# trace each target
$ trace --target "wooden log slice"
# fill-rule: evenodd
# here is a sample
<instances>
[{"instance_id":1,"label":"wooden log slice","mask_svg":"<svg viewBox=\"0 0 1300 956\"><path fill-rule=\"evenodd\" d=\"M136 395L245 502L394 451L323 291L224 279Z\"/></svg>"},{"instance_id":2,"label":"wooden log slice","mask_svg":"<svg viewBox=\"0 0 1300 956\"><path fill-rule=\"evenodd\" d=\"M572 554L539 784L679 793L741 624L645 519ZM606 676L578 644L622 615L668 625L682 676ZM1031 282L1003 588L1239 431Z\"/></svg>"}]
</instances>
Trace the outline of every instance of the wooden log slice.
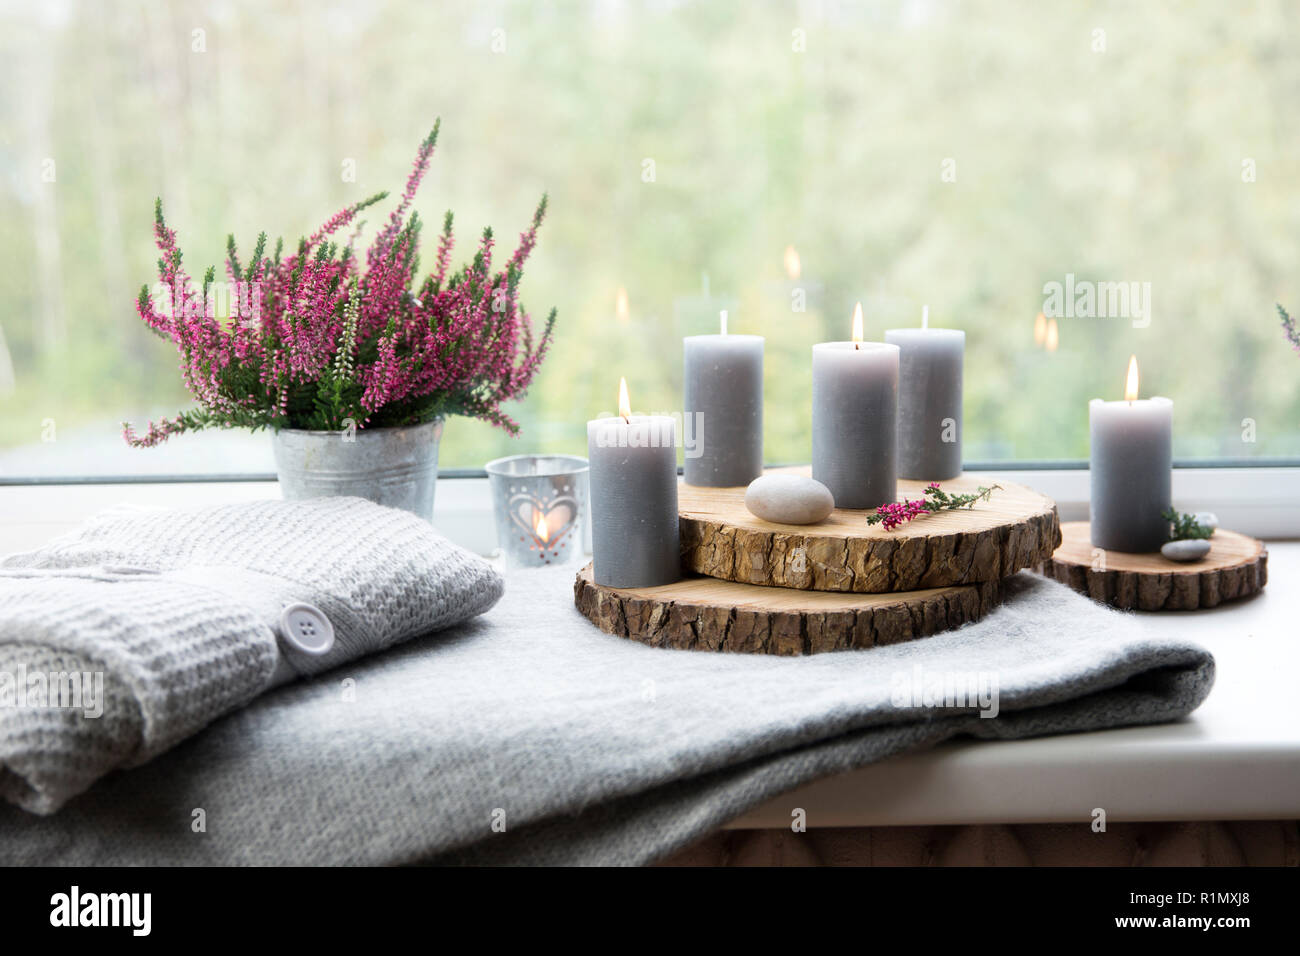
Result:
<instances>
[{"instance_id":1,"label":"wooden log slice","mask_svg":"<svg viewBox=\"0 0 1300 956\"><path fill-rule=\"evenodd\" d=\"M1001 481L990 500L966 509L924 515L891 532L865 523L869 511L837 509L822 523L806 526L777 524L755 517L744 505L745 488L709 488L680 484L678 493L684 570L732 582L807 590L861 593L899 592L1000 580L1024 568L1033 568L1049 558L1061 541L1057 507L1050 498L1021 485ZM993 481L964 475L941 483L945 491L965 494ZM898 480L897 498L922 498L926 482ZM811 474L810 467L775 470L795 474Z\"/></svg>"},{"instance_id":2,"label":"wooden log slice","mask_svg":"<svg viewBox=\"0 0 1300 956\"><path fill-rule=\"evenodd\" d=\"M1001 601L1002 581L884 594L851 595L777 589L697 577L658 587L619 589L594 584L590 564L577 574L574 602L582 614L606 632L657 647L789 656L887 645L930 636L978 619Z\"/></svg>"},{"instance_id":3,"label":"wooden log slice","mask_svg":"<svg viewBox=\"0 0 1300 956\"><path fill-rule=\"evenodd\" d=\"M1092 548L1088 522L1070 522L1062 525L1063 543L1043 566L1043 573L1100 602L1120 608L1154 611L1207 608L1258 592L1267 584L1267 551L1261 540L1219 528L1211 538L1211 551L1201 560L1189 563L1173 562L1157 552L1149 554L1133 554Z\"/></svg>"}]
</instances>

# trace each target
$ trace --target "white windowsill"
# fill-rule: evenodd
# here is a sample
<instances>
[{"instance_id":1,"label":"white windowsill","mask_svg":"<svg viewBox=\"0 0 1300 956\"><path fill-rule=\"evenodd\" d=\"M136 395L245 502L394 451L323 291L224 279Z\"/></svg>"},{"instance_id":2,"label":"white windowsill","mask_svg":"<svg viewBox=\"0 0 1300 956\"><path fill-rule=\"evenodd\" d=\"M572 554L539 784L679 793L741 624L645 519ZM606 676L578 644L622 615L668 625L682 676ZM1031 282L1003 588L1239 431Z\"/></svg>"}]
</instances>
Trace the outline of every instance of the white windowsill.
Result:
<instances>
[{"instance_id":1,"label":"white windowsill","mask_svg":"<svg viewBox=\"0 0 1300 956\"><path fill-rule=\"evenodd\" d=\"M1008 741L957 741L816 781L750 811L728 825L737 829L790 827L793 807L805 809L809 827L839 827L1072 822L1089 827L1094 808L1105 808L1109 821L1300 820L1300 720L1296 719L1293 677L1300 669L1300 649L1290 595L1290 586L1300 575L1300 542L1269 544L1269 585L1258 595L1209 610L1139 614L1153 635L1192 640L1211 650L1216 660L1216 684L1202 707L1178 723Z\"/></svg>"},{"instance_id":2,"label":"white windowsill","mask_svg":"<svg viewBox=\"0 0 1300 956\"><path fill-rule=\"evenodd\" d=\"M0 486L0 555L37 547L55 535L72 530L99 510L122 504L171 508L201 504L280 498L278 482L249 482L228 482L32 485ZM489 555L496 549L494 521L487 478L443 479L437 485L435 500L435 523L444 536L478 554Z\"/></svg>"}]
</instances>

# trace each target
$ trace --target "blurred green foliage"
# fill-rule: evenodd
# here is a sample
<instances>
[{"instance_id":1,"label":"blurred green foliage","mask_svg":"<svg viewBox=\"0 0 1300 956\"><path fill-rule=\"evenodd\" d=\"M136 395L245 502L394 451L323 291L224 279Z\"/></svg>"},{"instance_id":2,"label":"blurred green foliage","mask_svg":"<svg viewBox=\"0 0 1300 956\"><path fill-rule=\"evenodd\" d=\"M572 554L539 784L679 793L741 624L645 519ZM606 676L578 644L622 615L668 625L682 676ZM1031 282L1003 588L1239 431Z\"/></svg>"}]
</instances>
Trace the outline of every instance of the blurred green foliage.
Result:
<instances>
[{"instance_id":1,"label":"blurred green foliage","mask_svg":"<svg viewBox=\"0 0 1300 956\"><path fill-rule=\"evenodd\" d=\"M312 4L68 2L4 8L0 202L0 324L14 371L10 387L0 375L0 449L37 443L42 420L98 435L186 405L173 353L133 315L133 292L153 278L152 197L162 195L193 274L222 259L228 230L248 246L260 230L292 237L311 230L338 208L380 189L400 189L412 149L436 114L444 134L416 207L431 222L453 207L464 237L491 223L505 243L526 226L536 195L549 190L552 210L523 282L524 301L537 315L559 306L558 342L519 415L522 439L458 419L445 431L443 467L477 467L492 456L530 450L583 451L586 419L613 408L619 374L627 376L638 411L679 408L681 336L715 329L718 308L731 308L731 330L767 335L766 457L783 462L809 458L810 345L846 335L854 300L864 301L869 339L891 326L916 324L926 302L934 324L967 330L965 450L969 459L1081 458L1087 454L1087 399L1119 397L1130 352L1142 363L1142 393L1174 398L1179 457L1300 456L1300 367L1278 330L1274 302L1300 304L1300 62L1293 53L1300 12L1294 4L920 2L807 3L681 2L430 3L329 0ZM1122 319L1061 319L1056 352L1034 345L1033 328L1046 282L1079 279L1152 282L1153 323L1142 329ZM792 283L782 263L787 246L797 248L802 276ZM791 311L793 289L806 290L807 311ZM1257 441L1242 442L1243 418L1255 421ZM619 288L627 290L628 314L615 311Z\"/></svg>"}]
</instances>

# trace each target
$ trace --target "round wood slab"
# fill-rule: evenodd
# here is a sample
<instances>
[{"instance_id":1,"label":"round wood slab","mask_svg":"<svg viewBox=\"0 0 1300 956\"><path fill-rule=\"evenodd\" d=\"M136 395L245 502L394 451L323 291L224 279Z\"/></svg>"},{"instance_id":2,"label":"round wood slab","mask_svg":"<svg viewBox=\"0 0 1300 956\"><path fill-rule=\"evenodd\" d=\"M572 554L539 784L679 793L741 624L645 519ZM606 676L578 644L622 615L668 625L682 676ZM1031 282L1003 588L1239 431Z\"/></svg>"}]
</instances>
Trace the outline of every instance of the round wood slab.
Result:
<instances>
[{"instance_id":1,"label":"round wood slab","mask_svg":"<svg viewBox=\"0 0 1300 956\"><path fill-rule=\"evenodd\" d=\"M924 515L892 531L865 523L869 511L836 509L825 521L815 525L779 525L756 517L744 506L745 487L711 488L680 484L679 503L683 568L705 576L741 583L810 590L862 593L896 592L999 580L1049 559L1061 541L1057 508L1051 499L1019 484L1000 482L1002 488L972 508ZM950 493L970 493L992 481L963 475L940 483ZM898 480L897 498L922 498L927 482ZM807 466L774 470L785 473L811 475Z\"/></svg>"},{"instance_id":2,"label":"round wood slab","mask_svg":"<svg viewBox=\"0 0 1300 956\"><path fill-rule=\"evenodd\" d=\"M1070 522L1062 525L1063 544L1043 565L1043 573L1100 602L1121 608L1153 611L1207 608L1260 591L1267 582L1267 550L1261 541L1230 531L1218 529L1210 539L1212 550L1201 560L1188 563L1174 562L1157 553L1135 554L1092 548L1088 522Z\"/></svg>"},{"instance_id":3,"label":"round wood slab","mask_svg":"<svg viewBox=\"0 0 1300 956\"><path fill-rule=\"evenodd\" d=\"M688 578L674 584L643 588L617 589L594 584L590 564L580 571L575 582L575 603L581 613L606 632L658 647L783 655L788 656L887 645L929 636L978 619L1001 601L1001 581L887 594L847 595L761 587L707 578Z\"/></svg>"}]
</instances>

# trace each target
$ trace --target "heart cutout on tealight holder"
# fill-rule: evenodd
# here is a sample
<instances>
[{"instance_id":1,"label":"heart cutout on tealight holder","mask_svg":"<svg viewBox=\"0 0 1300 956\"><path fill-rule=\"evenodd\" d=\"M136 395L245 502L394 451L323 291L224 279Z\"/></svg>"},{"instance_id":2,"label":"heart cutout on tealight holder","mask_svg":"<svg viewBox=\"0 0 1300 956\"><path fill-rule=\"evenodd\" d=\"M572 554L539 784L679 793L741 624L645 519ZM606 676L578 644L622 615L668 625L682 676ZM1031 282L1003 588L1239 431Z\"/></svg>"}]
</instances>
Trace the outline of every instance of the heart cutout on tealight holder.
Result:
<instances>
[{"instance_id":1,"label":"heart cutout on tealight holder","mask_svg":"<svg viewBox=\"0 0 1300 956\"><path fill-rule=\"evenodd\" d=\"M540 562L547 563L547 552L552 552L552 557L559 557L555 552L560 548L569 546L565 539L574 528L578 514L578 503L572 497L559 495L546 504L527 494L516 494L509 501L509 513L512 523L531 539L530 549L536 551Z\"/></svg>"}]
</instances>

